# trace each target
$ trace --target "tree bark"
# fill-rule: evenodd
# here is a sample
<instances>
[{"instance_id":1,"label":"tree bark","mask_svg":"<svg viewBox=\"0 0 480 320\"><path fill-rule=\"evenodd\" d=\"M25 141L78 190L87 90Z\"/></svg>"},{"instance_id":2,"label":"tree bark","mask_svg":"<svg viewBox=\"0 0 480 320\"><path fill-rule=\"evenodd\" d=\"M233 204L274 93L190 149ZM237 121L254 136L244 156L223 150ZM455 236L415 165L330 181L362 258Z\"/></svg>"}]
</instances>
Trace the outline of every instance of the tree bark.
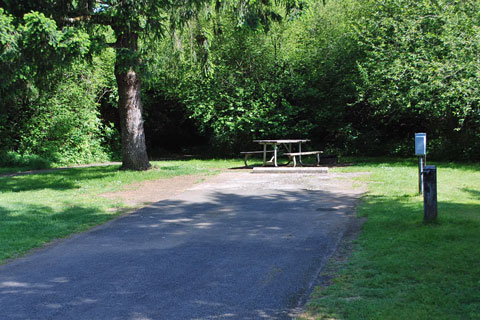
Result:
<instances>
[{"instance_id":1,"label":"tree bark","mask_svg":"<svg viewBox=\"0 0 480 320\"><path fill-rule=\"evenodd\" d=\"M122 169L141 170L146 170L151 168L146 149L145 138L142 114L141 89L141 81L134 69L136 63L129 57L125 55L124 49L128 49L128 53L137 53L138 37L134 34L122 34L117 37L117 53L115 67L115 75L117 83L119 96L118 108L120 117L122 145Z\"/></svg>"}]
</instances>

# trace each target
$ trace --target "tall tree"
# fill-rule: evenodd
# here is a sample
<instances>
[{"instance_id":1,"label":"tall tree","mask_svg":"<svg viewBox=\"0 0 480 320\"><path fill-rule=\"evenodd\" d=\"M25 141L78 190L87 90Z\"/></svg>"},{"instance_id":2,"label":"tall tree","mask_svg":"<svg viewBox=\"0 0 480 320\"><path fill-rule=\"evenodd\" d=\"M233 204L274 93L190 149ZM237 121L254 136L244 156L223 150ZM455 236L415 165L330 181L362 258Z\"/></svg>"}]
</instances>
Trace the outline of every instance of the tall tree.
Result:
<instances>
[{"instance_id":1,"label":"tall tree","mask_svg":"<svg viewBox=\"0 0 480 320\"><path fill-rule=\"evenodd\" d=\"M143 39L158 37L163 35L169 12L172 8L180 6L191 7L201 4L202 0L187 0L183 1L163 0L83 0L79 1L68 1L68 5L72 7L69 13L70 17L65 21L69 23L85 23L89 25L103 25L111 27L114 32L116 41L109 44L116 49L115 76L117 83L119 96L118 107L120 118L122 142L122 169L146 170L151 167L149 162L146 148L142 114L141 85L141 79L139 75L139 69L141 65L141 58L139 52L139 42Z\"/></svg>"},{"instance_id":2,"label":"tall tree","mask_svg":"<svg viewBox=\"0 0 480 320\"><path fill-rule=\"evenodd\" d=\"M192 12L206 0L185 0L181 1L169 0L42 0L23 2L0 0L0 6L21 20L26 13L37 11L54 20L59 28L77 27L89 30L93 41L97 41L97 45L114 47L116 52L115 73L119 95L118 108L121 120L122 150L122 169L145 170L150 168L145 142L142 113L141 84L139 73L141 65L141 59L139 51L139 43L150 38L161 37L166 29L169 16L168 13L181 6L187 12ZM113 31L115 36L115 42L109 42L106 37L97 37L96 29L100 26L110 27ZM182 19L189 19L187 15Z\"/></svg>"}]
</instances>

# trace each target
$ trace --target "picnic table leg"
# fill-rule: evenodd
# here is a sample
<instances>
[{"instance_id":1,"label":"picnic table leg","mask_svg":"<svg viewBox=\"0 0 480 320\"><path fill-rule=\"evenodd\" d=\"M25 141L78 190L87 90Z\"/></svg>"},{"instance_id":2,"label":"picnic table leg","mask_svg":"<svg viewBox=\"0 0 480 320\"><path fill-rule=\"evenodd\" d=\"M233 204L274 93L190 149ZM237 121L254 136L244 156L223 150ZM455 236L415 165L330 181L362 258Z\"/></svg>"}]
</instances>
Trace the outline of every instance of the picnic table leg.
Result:
<instances>
[{"instance_id":1,"label":"picnic table leg","mask_svg":"<svg viewBox=\"0 0 480 320\"><path fill-rule=\"evenodd\" d=\"M301 151L302 153L301 147L302 143L300 141L299 143L299 154L300 152L299 157L299 162L302 166L304 165L302 161Z\"/></svg>"},{"instance_id":2,"label":"picnic table leg","mask_svg":"<svg viewBox=\"0 0 480 320\"><path fill-rule=\"evenodd\" d=\"M278 148L276 144L274 144L274 166L276 167L278 166L277 161L277 148Z\"/></svg>"},{"instance_id":3,"label":"picnic table leg","mask_svg":"<svg viewBox=\"0 0 480 320\"><path fill-rule=\"evenodd\" d=\"M263 166L266 166L266 161L267 145L265 144L262 146L264 147L263 150L264 148L263 153Z\"/></svg>"},{"instance_id":4,"label":"picnic table leg","mask_svg":"<svg viewBox=\"0 0 480 320\"><path fill-rule=\"evenodd\" d=\"M321 165L320 164L320 154L317 153L317 166Z\"/></svg>"}]
</instances>

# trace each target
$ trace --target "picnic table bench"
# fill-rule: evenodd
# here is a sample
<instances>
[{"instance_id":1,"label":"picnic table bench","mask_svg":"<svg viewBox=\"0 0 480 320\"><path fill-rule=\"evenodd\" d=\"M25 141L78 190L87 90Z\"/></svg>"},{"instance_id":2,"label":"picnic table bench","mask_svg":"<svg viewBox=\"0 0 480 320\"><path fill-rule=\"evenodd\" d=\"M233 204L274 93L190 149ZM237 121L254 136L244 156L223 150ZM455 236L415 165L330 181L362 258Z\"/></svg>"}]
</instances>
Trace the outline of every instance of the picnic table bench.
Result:
<instances>
[{"instance_id":1,"label":"picnic table bench","mask_svg":"<svg viewBox=\"0 0 480 320\"><path fill-rule=\"evenodd\" d=\"M316 155L317 159L317 165L321 164L320 163L320 154L324 153L322 152L324 151L308 151L306 152L291 152L283 153L283 155L289 156L293 161L294 167L296 167L296 162L297 164L296 158L298 155L300 164L303 165L302 161L301 160L301 156L306 155Z\"/></svg>"}]
</instances>

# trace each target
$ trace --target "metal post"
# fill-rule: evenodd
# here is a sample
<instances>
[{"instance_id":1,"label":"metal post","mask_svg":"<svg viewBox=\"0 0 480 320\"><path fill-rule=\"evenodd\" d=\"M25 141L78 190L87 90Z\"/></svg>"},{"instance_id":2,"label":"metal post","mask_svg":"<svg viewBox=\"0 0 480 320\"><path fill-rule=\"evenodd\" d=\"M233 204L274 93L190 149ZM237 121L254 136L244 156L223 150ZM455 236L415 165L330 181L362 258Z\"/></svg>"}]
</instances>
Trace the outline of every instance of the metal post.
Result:
<instances>
[{"instance_id":1,"label":"metal post","mask_svg":"<svg viewBox=\"0 0 480 320\"><path fill-rule=\"evenodd\" d=\"M415 133L415 155L419 157L419 169L418 167L419 175L419 182L418 180L419 186L419 194L423 194L423 180L422 173L423 169L426 164L426 153L427 155L426 146L426 133Z\"/></svg>"},{"instance_id":2,"label":"metal post","mask_svg":"<svg viewBox=\"0 0 480 320\"><path fill-rule=\"evenodd\" d=\"M419 188L419 194L423 194L424 189L423 186L423 177L422 173L424 168L426 164L426 156L419 156L418 176Z\"/></svg>"},{"instance_id":3,"label":"metal post","mask_svg":"<svg viewBox=\"0 0 480 320\"><path fill-rule=\"evenodd\" d=\"M424 223L432 222L436 220L438 211L437 210L437 187L436 166L431 165L423 167L423 177L424 199Z\"/></svg>"}]
</instances>

